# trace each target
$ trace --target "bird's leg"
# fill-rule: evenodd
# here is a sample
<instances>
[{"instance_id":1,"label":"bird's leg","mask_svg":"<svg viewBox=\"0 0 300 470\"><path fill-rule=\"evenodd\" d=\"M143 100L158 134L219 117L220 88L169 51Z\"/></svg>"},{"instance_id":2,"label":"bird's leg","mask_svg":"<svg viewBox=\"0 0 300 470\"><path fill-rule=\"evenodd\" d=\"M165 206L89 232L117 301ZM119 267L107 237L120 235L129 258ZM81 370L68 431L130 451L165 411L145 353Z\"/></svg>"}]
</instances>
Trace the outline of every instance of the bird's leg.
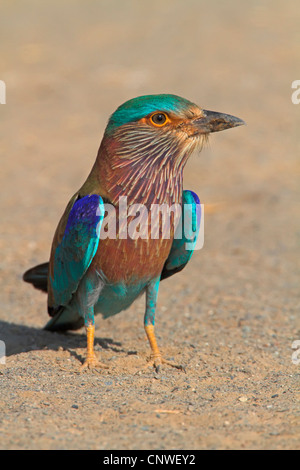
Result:
<instances>
[{"instance_id":1,"label":"bird's leg","mask_svg":"<svg viewBox=\"0 0 300 470\"><path fill-rule=\"evenodd\" d=\"M97 359L94 352L94 339L95 325L93 324L89 324L84 328L86 328L87 342L87 355L85 360L82 366L83 368L86 367L90 368L94 366L96 364L97 360Z\"/></svg>"},{"instance_id":2,"label":"bird's leg","mask_svg":"<svg viewBox=\"0 0 300 470\"><path fill-rule=\"evenodd\" d=\"M94 340L95 326L94 322L90 321L89 317L87 316L85 320L85 324L87 339L87 355L85 360L81 367L81 369L86 368L86 367L90 369L95 367L108 368L106 365L98 361L94 351Z\"/></svg>"},{"instance_id":3,"label":"bird's leg","mask_svg":"<svg viewBox=\"0 0 300 470\"><path fill-rule=\"evenodd\" d=\"M166 364L179 369L184 370L183 366L178 365L168 361L163 358L158 347L154 331L155 317L156 304L160 279L160 278L153 281L147 286L146 293L146 310L144 320L144 326L147 337L150 345L151 351L151 360L153 361L153 365L156 371L158 372L162 364Z\"/></svg>"},{"instance_id":4,"label":"bird's leg","mask_svg":"<svg viewBox=\"0 0 300 470\"><path fill-rule=\"evenodd\" d=\"M145 331L150 345L151 351L151 359L153 360L153 364L156 369L162 364L162 357L158 347L154 331L154 325L152 324L145 325Z\"/></svg>"},{"instance_id":5,"label":"bird's leg","mask_svg":"<svg viewBox=\"0 0 300 470\"><path fill-rule=\"evenodd\" d=\"M94 305L97 301L104 284L99 279L96 273L92 273L89 277L85 277L81 283L78 290L77 296L79 308L83 313L84 319L84 324L86 329L87 341L87 355L85 360L80 369L86 368L86 367L90 369L96 367L109 368L106 365L98 361L94 351L94 336L95 332L94 311Z\"/></svg>"}]
</instances>

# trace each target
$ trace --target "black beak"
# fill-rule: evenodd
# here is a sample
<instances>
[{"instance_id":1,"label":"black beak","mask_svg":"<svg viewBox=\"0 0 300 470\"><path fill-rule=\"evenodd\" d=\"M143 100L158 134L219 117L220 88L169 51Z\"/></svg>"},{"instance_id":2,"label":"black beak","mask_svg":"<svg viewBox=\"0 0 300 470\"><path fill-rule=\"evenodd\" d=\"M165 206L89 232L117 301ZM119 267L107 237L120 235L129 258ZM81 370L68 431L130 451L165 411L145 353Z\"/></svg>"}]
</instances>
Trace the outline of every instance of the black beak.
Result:
<instances>
[{"instance_id":1,"label":"black beak","mask_svg":"<svg viewBox=\"0 0 300 470\"><path fill-rule=\"evenodd\" d=\"M193 122L195 129L196 133L200 134L204 134L221 131L223 130L242 125L246 125L244 121L234 116L217 112L205 110L202 110L203 114L203 117L195 119Z\"/></svg>"}]
</instances>

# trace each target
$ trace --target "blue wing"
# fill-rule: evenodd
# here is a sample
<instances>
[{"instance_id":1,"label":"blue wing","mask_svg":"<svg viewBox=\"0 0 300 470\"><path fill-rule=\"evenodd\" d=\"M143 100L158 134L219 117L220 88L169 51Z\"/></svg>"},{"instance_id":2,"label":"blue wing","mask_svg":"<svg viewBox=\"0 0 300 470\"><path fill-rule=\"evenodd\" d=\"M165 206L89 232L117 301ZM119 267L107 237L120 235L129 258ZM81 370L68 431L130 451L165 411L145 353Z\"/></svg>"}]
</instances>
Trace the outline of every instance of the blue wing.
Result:
<instances>
[{"instance_id":1,"label":"blue wing","mask_svg":"<svg viewBox=\"0 0 300 470\"><path fill-rule=\"evenodd\" d=\"M69 214L64 234L61 242L57 247L54 254L53 277L49 277L54 297L54 307L62 306L66 306L71 299L73 294L77 289L80 281L90 265L97 250L99 242L101 226L105 212L103 200L99 195L90 195L79 199L74 204Z\"/></svg>"},{"instance_id":2,"label":"blue wing","mask_svg":"<svg viewBox=\"0 0 300 470\"><path fill-rule=\"evenodd\" d=\"M169 256L166 261L161 276L161 280L165 279L182 270L186 265L190 259L193 253L199 233L201 216L201 207L199 198L194 192L186 190L183 194L182 215L177 227Z\"/></svg>"}]
</instances>

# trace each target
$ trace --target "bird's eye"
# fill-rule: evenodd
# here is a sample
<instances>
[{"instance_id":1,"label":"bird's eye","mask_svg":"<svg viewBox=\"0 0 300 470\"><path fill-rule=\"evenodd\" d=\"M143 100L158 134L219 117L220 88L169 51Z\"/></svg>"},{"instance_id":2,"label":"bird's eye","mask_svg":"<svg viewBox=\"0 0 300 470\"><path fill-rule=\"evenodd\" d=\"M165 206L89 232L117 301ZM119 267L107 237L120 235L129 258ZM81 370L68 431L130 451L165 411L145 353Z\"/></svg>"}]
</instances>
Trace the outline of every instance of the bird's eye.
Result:
<instances>
[{"instance_id":1,"label":"bird's eye","mask_svg":"<svg viewBox=\"0 0 300 470\"><path fill-rule=\"evenodd\" d=\"M164 113L154 113L150 118L151 123L158 127L162 127L164 125L169 121L168 116Z\"/></svg>"}]
</instances>

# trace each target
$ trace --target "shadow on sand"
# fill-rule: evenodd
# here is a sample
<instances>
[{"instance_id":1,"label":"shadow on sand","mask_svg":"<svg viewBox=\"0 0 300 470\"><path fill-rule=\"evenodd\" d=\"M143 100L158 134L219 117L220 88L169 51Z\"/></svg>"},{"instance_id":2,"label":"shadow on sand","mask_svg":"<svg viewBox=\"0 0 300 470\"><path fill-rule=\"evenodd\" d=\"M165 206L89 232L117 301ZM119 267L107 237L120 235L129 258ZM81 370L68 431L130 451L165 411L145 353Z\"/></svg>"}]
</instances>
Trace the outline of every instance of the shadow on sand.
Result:
<instances>
[{"instance_id":1,"label":"shadow on sand","mask_svg":"<svg viewBox=\"0 0 300 470\"><path fill-rule=\"evenodd\" d=\"M61 347L66 350L71 350L86 347L86 337L84 329L80 330L83 332L69 332L63 333L51 332L38 328L0 321L0 340L5 342L6 356L9 356L34 350L42 350L44 349L57 351ZM95 337L95 346L99 345L102 349L109 349L118 352L123 351L121 342L116 342L109 338L99 338Z\"/></svg>"}]
</instances>

